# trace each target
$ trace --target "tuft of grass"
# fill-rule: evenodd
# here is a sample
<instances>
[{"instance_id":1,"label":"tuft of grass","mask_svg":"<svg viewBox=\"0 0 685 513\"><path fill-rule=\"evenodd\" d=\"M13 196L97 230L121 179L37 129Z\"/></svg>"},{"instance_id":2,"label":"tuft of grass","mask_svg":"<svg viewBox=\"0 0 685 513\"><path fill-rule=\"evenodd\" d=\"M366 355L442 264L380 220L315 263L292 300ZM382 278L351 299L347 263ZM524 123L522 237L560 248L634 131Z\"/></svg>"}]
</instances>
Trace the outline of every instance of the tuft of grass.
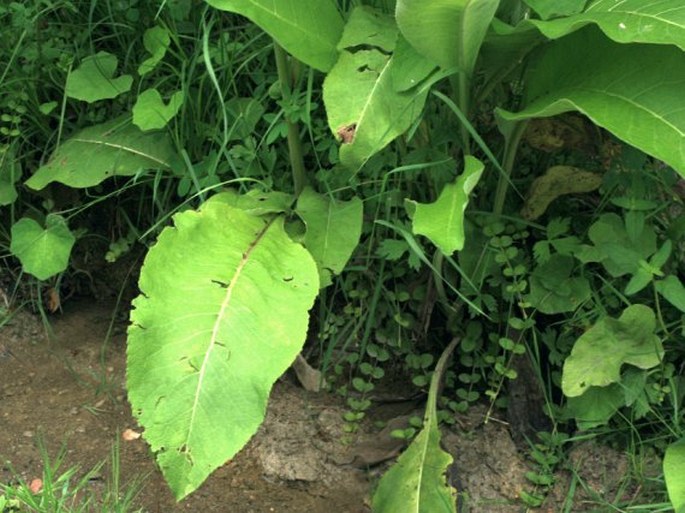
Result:
<instances>
[{"instance_id":1,"label":"tuft of grass","mask_svg":"<svg viewBox=\"0 0 685 513\"><path fill-rule=\"evenodd\" d=\"M50 457L43 442L39 442L39 448L43 465L42 477L27 482L16 475L16 483L11 485L0 483L0 513L142 513L143 509L134 509L134 502L141 488L141 479L137 478L127 483L122 483L120 477L120 462L118 441L113 444L109 460L109 476L103 476L101 471L105 466L105 460L83 474L79 466L72 466L63 470L66 445L61 447L54 459Z\"/></svg>"}]
</instances>

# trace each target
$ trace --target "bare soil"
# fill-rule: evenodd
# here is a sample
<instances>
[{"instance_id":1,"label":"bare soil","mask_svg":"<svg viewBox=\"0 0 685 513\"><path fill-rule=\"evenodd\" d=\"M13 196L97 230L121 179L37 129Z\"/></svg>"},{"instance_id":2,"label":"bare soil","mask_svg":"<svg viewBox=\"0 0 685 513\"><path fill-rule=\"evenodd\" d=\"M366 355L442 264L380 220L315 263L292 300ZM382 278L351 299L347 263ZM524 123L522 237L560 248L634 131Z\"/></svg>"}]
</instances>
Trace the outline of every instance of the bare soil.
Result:
<instances>
[{"instance_id":1,"label":"bare soil","mask_svg":"<svg viewBox=\"0 0 685 513\"><path fill-rule=\"evenodd\" d=\"M42 475L42 462L37 445L41 439L52 456L66 443L67 453L63 469L75 464L86 470L107 459L116 440L120 440L121 475L124 482L142 478L143 485L136 504L149 513L192 511L254 513L368 513L371 493L387 462L369 468L364 462L392 458L400 450L396 443L367 425L354 444L343 444L342 422L343 404L333 395L306 392L288 375L275 385L264 426L242 452L212 475L198 491L179 504L173 499L143 439L122 441L122 433L127 429L141 430L131 416L125 389L125 324L111 322L113 306L86 301L68 303L63 313L50 318L53 334L49 338L38 317L19 311L0 331L0 483L14 483L18 477L26 481ZM483 425L483 409L476 408L458 420L457 428L445 431L444 447L455 456L457 472L466 501L465 511L489 513L514 513L527 511L519 499L519 492L533 488L524 476L530 465L510 438L506 423L493 421ZM614 476L609 484L597 477L599 493L611 496L616 487L616 470L625 469L625 457L613 451L589 451L584 460L591 458L594 474ZM570 482L560 473L559 482L542 511L559 512ZM420 411L415 404L404 404L372 411L373 416L393 422L392 417ZM602 511L579 506L569 511Z\"/></svg>"}]
</instances>

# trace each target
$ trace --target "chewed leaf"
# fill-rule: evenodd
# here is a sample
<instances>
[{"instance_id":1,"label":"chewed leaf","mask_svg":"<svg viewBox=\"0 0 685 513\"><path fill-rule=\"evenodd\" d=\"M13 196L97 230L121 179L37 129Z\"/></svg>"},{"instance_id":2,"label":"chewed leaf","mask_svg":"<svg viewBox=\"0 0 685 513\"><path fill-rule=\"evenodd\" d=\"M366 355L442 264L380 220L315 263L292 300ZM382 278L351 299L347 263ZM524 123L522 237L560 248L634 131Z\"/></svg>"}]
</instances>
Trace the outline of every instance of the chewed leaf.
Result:
<instances>
[{"instance_id":1,"label":"chewed leaf","mask_svg":"<svg viewBox=\"0 0 685 513\"><path fill-rule=\"evenodd\" d=\"M393 18L368 8L356 8L351 15L339 44L340 54L337 62L324 81L323 97L331 130L342 143L340 154L341 162L348 168L356 171L372 156L409 128L421 113L430 85L439 78L439 74L433 73L436 67L420 55L398 34Z\"/></svg>"},{"instance_id":2,"label":"chewed leaf","mask_svg":"<svg viewBox=\"0 0 685 513\"><path fill-rule=\"evenodd\" d=\"M553 166L542 176L535 179L531 185L524 205L521 211L521 215L524 219L531 220L538 219L555 199L563 195L577 193L585 193L598 189L602 183L602 176L582 169L569 166Z\"/></svg>"},{"instance_id":3,"label":"chewed leaf","mask_svg":"<svg viewBox=\"0 0 685 513\"><path fill-rule=\"evenodd\" d=\"M570 355L564 363L562 379L562 388L565 395L569 397L580 396L592 386L602 387L621 381L620 371L623 364L629 364L644 369L649 369L659 364L664 354L664 350L661 341L654 333L656 326L656 318L652 309L643 305L633 305L625 309L619 319L607 318L600 320L577 340Z\"/></svg>"},{"instance_id":4,"label":"chewed leaf","mask_svg":"<svg viewBox=\"0 0 685 513\"><path fill-rule=\"evenodd\" d=\"M104 52L100 52L84 59L79 67L69 74L66 84L66 96L91 103L104 99L110 99L130 90L133 79L129 74L114 78L118 61L117 56Z\"/></svg>"},{"instance_id":5,"label":"chewed leaf","mask_svg":"<svg viewBox=\"0 0 685 513\"><path fill-rule=\"evenodd\" d=\"M203 204L200 211L187 211L174 216L174 227L165 229L146 257L139 282L141 296L134 300L129 329L127 379L130 403L167 481L178 500L197 489L210 473L235 455L252 437L263 420L269 393L274 383L291 364L303 346L308 326L308 314L319 288L316 264L304 248L290 240L283 228L283 218L256 217L218 201Z\"/></svg>"}]
</instances>

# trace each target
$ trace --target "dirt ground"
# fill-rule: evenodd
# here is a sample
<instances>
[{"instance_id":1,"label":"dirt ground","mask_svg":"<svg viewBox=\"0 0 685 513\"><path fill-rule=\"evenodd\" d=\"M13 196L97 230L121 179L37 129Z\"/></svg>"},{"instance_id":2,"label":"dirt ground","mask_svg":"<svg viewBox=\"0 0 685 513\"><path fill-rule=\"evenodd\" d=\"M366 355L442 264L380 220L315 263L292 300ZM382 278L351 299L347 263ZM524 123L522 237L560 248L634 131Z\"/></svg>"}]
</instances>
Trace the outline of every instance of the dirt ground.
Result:
<instances>
[{"instance_id":1,"label":"dirt ground","mask_svg":"<svg viewBox=\"0 0 685 513\"><path fill-rule=\"evenodd\" d=\"M38 440L42 440L52 456L66 443L67 454L63 470L76 463L86 470L107 459L113 444L127 428L139 430L129 411L125 388L125 323L115 321L110 339L105 343L113 312L112 305L85 301L68 303L63 313L51 317L53 336L48 338L38 317L19 311L0 331L0 482L15 483L16 475L27 481L42 474ZM397 445L369 427L360 434L356 444L342 444L342 401L331 395L306 392L288 375L275 385L265 423L249 445L229 463L216 471L198 491L180 503L175 502L142 439L120 442L122 480L142 479L143 486L136 505L151 513L194 511L252 513L368 513L371 492L385 466L365 467L364 461L375 461L398 453ZM528 511L518 498L521 491L533 488L524 475L530 469L525 456L518 452L503 422L482 423L484 410L476 408L458 420L458 429L446 431L443 443L455 457L458 476L468 500L464 511L488 513L515 513ZM603 453L603 460L593 450L589 481L594 477L600 494L612 494L617 485L601 476L618 476L627 471L626 458L616 452ZM557 485L541 512L603 510L579 506L569 510L562 507L570 481L560 474ZM419 412L420 404L409 403L388 408L379 407L371 413L377 418ZM582 462L577 471L584 472Z\"/></svg>"}]
</instances>

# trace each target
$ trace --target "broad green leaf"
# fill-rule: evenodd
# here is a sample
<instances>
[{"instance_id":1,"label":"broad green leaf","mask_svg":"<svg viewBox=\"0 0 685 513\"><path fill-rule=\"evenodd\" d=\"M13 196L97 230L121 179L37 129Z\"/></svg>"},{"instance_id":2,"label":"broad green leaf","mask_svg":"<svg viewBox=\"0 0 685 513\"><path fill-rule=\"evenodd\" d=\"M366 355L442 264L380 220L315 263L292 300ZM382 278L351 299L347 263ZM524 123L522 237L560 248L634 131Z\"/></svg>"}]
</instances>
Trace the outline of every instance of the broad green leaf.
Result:
<instances>
[{"instance_id":1,"label":"broad green leaf","mask_svg":"<svg viewBox=\"0 0 685 513\"><path fill-rule=\"evenodd\" d=\"M550 168L541 176L535 179L532 183L521 212L523 219L534 220L542 216L552 202L562 195L584 193L594 191L602 185L602 175L571 166L558 165Z\"/></svg>"},{"instance_id":2,"label":"broad green leaf","mask_svg":"<svg viewBox=\"0 0 685 513\"><path fill-rule=\"evenodd\" d=\"M21 178L22 172L21 165L14 152L11 147L0 147L0 206L12 204L18 196L15 185Z\"/></svg>"},{"instance_id":3,"label":"broad green leaf","mask_svg":"<svg viewBox=\"0 0 685 513\"><path fill-rule=\"evenodd\" d=\"M469 76L472 74L481 45L499 4L499 0L434 0L430 2L423 0L398 0L396 6L396 18L399 27L407 41L422 54L445 69L455 68Z\"/></svg>"},{"instance_id":4,"label":"broad green leaf","mask_svg":"<svg viewBox=\"0 0 685 513\"><path fill-rule=\"evenodd\" d=\"M164 57L170 44L170 37L169 32L166 28L159 26L155 26L145 31L143 38L143 42L145 49L152 55L140 64L138 69L138 73L143 76L152 71Z\"/></svg>"},{"instance_id":5,"label":"broad green leaf","mask_svg":"<svg viewBox=\"0 0 685 513\"><path fill-rule=\"evenodd\" d=\"M420 234L429 238L440 250L444 254L448 256L464 247L464 213L469 201L469 195L477 184L484 169L484 165L477 159L471 156L466 156L464 170L454 183L446 185L441 192L439 197L434 203L424 204L409 200L405 202L415 209L412 218L412 230L414 234Z\"/></svg>"},{"instance_id":6,"label":"broad green leaf","mask_svg":"<svg viewBox=\"0 0 685 513\"><path fill-rule=\"evenodd\" d=\"M665 481L670 501L676 513L681 513L685 512L685 437L667 447L664 457L663 466Z\"/></svg>"},{"instance_id":7,"label":"broad green leaf","mask_svg":"<svg viewBox=\"0 0 685 513\"><path fill-rule=\"evenodd\" d=\"M581 395L591 386L603 387L620 381L620 369L625 363L644 369L649 369L659 364L664 353L661 341L654 333L656 326L656 318L652 309L643 305L633 305L626 308L619 319L607 318L601 319L577 340L570 355L563 364L562 389L566 396L573 397Z\"/></svg>"},{"instance_id":8,"label":"broad green leaf","mask_svg":"<svg viewBox=\"0 0 685 513\"><path fill-rule=\"evenodd\" d=\"M677 276L673 275L670 275L662 280L658 281L655 285L657 292L676 308L685 314L685 287Z\"/></svg>"},{"instance_id":9,"label":"broad green leaf","mask_svg":"<svg viewBox=\"0 0 685 513\"><path fill-rule=\"evenodd\" d=\"M479 53L478 72L483 75L484 79L483 89L487 92L502 81L510 73L520 65L522 60L533 48L547 39L533 26L512 27L495 18L492 22Z\"/></svg>"},{"instance_id":10,"label":"broad green leaf","mask_svg":"<svg viewBox=\"0 0 685 513\"><path fill-rule=\"evenodd\" d=\"M526 295L526 300L539 311L545 314L554 314L575 311L581 304L589 299L591 295L591 289L588 280L582 277L571 277L574 259L570 256L555 254L550 256L548 260L535 268L530 278L530 294Z\"/></svg>"},{"instance_id":11,"label":"broad green leaf","mask_svg":"<svg viewBox=\"0 0 685 513\"><path fill-rule=\"evenodd\" d=\"M524 0L527 5L529 6L544 20L555 17L567 17L582 12L588 0Z\"/></svg>"},{"instance_id":12,"label":"broad green leaf","mask_svg":"<svg viewBox=\"0 0 685 513\"><path fill-rule=\"evenodd\" d=\"M121 94L130 90L133 80L130 75L123 75L115 78L114 75L116 71L118 60L116 56L105 52L100 52L84 59L79 67L68 75L66 83L66 96L91 103L99 100L115 98Z\"/></svg>"},{"instance_id":13,"label":"broad green leaf","mask_svg":"<svg viewBox=\"0 0 685 513\"><path fill-rule=\"evenodd\" d=\"M168 104L164 103L159 92L154 87L141 93L132 109L133 119L133 124L144 131L154 130L164 128L168 123L178 112L184 101L184 93L180 91L175 92L171 97Z\"/></svg>"},{"instance_id":14,"label":"broad green leaf","mask_svg":"<svg viewBox=\"0 0 685 513\"><path fill-rule=\"evenodd\" d=\"M568 398L567 407L570 413L574 418L580 430L588 430L606 424L611 418L625 403L624 392L621 385L617 383L604 387L589 387L582 395Z\"/></svg>"},{"instance_id":15,"label":"broad green leaf","mask_svg":"<svg viewBox=\"0 0 685 513\"><path fill-rule=\"evenodd\" d=\"M564 36L589 24L595 24L610 38L619 43L640 43L674 45L685 51L685 5L679 0L662 0L656 1L634 0L597 0L592 2L584 12L550 21L533 20L525 23L532 23L547 37L554 39ZM536 2L548 4L551 9L555 9L555 5L564 3L557 0L536 0ZM570 4L576 1L581 4L581 0L564 0Z\"/></svg>"},{"instance_id":16,"label":"broad green leaf","mask_svg":"<svg viewBox=\"0 0 685 513\"><path fill-rule=\"evenodd\" d=\"M353 12L346 26L340 45L341 53L337 62L324 81L323 96L330 128L342 141L339 158L345 166L356 171L372 156L408 129L421 113L430 85L442 76L433 72L434 66L426 66L426 61L402 38L397 39L397 30L391 17L380 14L368 8L357 8ZM413 79L416 87L406 89ZM412 70L409 75L404 75L408 70Z\"/></svg>"},{"instance_id":17,"label":"broad green leaf","mask_svg":"<svg viewBox=\"0 0 685 513\"><path fill-rule=\"evenodd\" d=\"M76 239L69 229L63 217L53 214L46 216L45 228L41 227L35 220L28 218L22 218L11 227L11 237L10 252L19 259L22 264L23 270L31 274L40 280L45 280L65 270L67 267L71 251Z\"/></svg>"},{"instance_id":18,"label":"broad green leaf","mask_svg":"<svg viewBox=\"0 0 685 513\"><path fill-rule=\"evenodd\" d=\"M359 198L354 198L349 201L337 201L319 194L308 187L303 190L298 199L296 211L306 225L304 244L316 261L319 272L321 289L332 283L331 277L341 273L353 251L358 245L361 234L363 215L363 204Z\"/></svg>"},{"instance_id":19,"label":"broad green leaf","mask_svg":"<svg viewBox=\"0 0 685 513\"><path fill-rule=\"evenodd\" d=\"M336 62L338 52L336 46L343 30L343 20L335 0L204 0L210 5L216 8L237 13L248 18L277 41L288 52L304 63L323 72L329 71Z\"/></svg>"},{"instance_id":20,"label":"broad green leaf","mask_svg":"<svg viewBox=\"0 0 685 513\"><path fill-rule=\"evenodd\" d=\"M163 132L147 133L143 132L126 120L117 119L106 123L86 128L65 141L53 154L50 160L38 169L26 183L30 188L38 190L55 181L77 188L94 186L113 176L131 176L147 169L172 169L176 164L177 158L169 136Z\"/></svg>"},{"instance_id":21,"label":"broad green leaf","mask_svg":"<svg viewBox=\"0 0 685 513\"><path fill-rule=\"evenodd\" d=\"M669 164L685 177L685 109L681 108L682 92L685 88L685 53L671 46L617 44L607 39L599 30L588 27L547 45L537 53L537 58L532 61L524 78L527 87L522 111L517 113L498 111L507 120L521 120L536 117L547 117L574 110L582 112L596 123L633 146Z\"/></svg>"},{"instance_id":22,"label":"broad green leaf","mask_svg":"<svg viewBox=\"0 0 685 513\"><path fill-rule=\"evenodd\" d=\"M316 264L305 249L289 239L283 228L283 218L268 219L254 216L217 201L204 204L199 211L187 211L174 216L174 227L165 229L146 257L139 282L141 294L133 303L127 353L127 382L130 402L167 481L178 500L194 491L210 473L235 455L252 437L263 420L268 397L273 384L291 364L303 346L308 326L308 314L319 288Z\"/></svg>"},{"instance_id":23,"label":"broad green leaf","mask_svg":"<svg viewBox=\"0 0 685 513\"><path fill-rule=\"evenodd\" d=\"M448 360L458 340L454 339L445 350L441 356L432 377L427 402L423 428L405 451L381 479L372 500L373 513L456 513L457 496L456 491L446 480L446 473L453 460L452 456L440 447L441 434L438 425L436 407L440 382Z\"/></svg>"},{"instance_id":24,"label":"broad green leaf","mask_svg":"<svg viewBox=\"0 0 685 513\"><path fill-rule=\"evenodd\" d=\"M240 194L233 189L228 189L211 197L205 204L213 202L221 202L232 207L242 210L249 214L256 216L288 212L293 201L292 195L283 192L277 191L264 192L256 189L251 190L244 194Z\"/></svg>"}]
</instances>

